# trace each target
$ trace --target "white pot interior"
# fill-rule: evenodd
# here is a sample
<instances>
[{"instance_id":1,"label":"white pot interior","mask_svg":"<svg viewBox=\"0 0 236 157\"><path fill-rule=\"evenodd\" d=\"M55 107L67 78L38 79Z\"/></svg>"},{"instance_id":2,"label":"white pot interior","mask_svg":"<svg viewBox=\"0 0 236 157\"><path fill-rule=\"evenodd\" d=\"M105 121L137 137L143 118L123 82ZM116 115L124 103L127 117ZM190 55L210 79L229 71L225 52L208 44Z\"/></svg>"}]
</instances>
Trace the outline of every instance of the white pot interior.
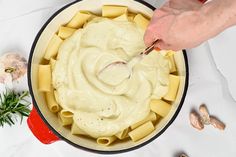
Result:
<instances>
[{"instance_id":1,"label":"white pot interior","mask_svg":"<svg viewBox=\"0 0 236 157\"><path fill-rule=\"evenodd\" d=\"M184 92L186 84L186 64L184 58L183 53L175 53L175 60L177 64L178 73L181 77L180 85L176 101L172 104L173 106L170 112L157 126L155 131L151 134L145 138L135 143L129 140L117 143L108 147L104 147L97 144L94 140L73 135L72 136L69 129L61 126L58 119L56 114L51 113L47 107L45 100L44 95L37 90L38 78L37 74L38 70L38 66L42 59L46 48L51 38L61 25L66 23L80 10L87 10L100 15L102 5L106 4L121 5L128 6L130 12L140 12L145 15L151 17L153 12L153 10L144 5L139 2L131 0L85 0L77 2L70 6L65 9L52 19L52 20L46 27L40 36L36 44L33 54L32 59L31 74L30 78L32 83L32 90L34 94L35 101L36 101L39 109L46 120L50 125L53 128L63 137L75 144L83 147L95 150L106 151L118 151L131 148L139 145L147 141L153 137L157 134L169 123L176 112L178 108Z\"/></svg>"}]
</instances>

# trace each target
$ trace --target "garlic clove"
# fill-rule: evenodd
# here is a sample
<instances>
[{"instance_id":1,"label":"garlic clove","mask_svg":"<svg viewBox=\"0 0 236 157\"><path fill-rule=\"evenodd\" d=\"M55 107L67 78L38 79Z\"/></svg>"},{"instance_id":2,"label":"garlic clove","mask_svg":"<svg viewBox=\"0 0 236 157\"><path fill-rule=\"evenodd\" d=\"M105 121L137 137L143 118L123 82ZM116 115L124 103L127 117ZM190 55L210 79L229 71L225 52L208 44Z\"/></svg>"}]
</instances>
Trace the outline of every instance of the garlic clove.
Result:
<instances>
[{"instance_id":1,"label":"garlic clove","mask_svg":"<svg viewBox=\"0 0 236 157\"><path fill-rule=\"evenodd\" d=\"M15 53L7 53L2 56L0 56L0 62L4 69L4 72L11 75L12 76L12 80L14 81L26 74L27 70L27 61L24 57L19 54Z\"/></svg>"},{"instance_id":2,"label":"garlic clove","mask_svg":"<svg viewBox=\"0 0 236 157\"><path fill-rule=\"evenodd\" d=\"M210 116L207 108L205 104L201 104L203 105L200 105L199 110L201 118L202 123L206 125L209 125L210 123Z\"/></svg>"},{"instance_id":3,"label":"garlic clove","mask_svg":"<svg viewBox=\"0 0 236 157\"><path fill-rule=\"evenodd\" d=\"M204 126L199 115L200 114L198 114L194 111L193 110L190 114L189 119L190 117L190 122L193 127L199 130L201 130L205 127Z\"/></svg>"},{"instance_id":4,"label":"garlic clove","mask_svg":"<svg viewBox=\"0 0 236 157\"><path fill-rule=\"evenodd\" d=\"M220 130L224 130L226 126L224 126L226 125L215 117L211 116L210 117L210 124L216 128Z\"/></svg>"},{"instance_id":5,"label":"garlic clove","mask_svg":"<svg viewBox=\"0 0 236 157\"><path fill-rule=\"evenodd\" d=\"M189 157L185 154L182 154L178 157Z\"/></svg>"}]
</instances>

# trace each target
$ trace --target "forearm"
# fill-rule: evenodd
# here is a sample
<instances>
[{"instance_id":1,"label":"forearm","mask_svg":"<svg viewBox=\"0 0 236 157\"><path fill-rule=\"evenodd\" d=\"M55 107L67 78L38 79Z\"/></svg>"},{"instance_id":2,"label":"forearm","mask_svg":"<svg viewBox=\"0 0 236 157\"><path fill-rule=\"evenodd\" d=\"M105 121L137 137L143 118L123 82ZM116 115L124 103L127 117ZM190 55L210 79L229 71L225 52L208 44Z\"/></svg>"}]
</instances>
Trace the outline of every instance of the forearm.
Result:
<instances>
[{"instance_id":1,"label":"forearm","mask_svg":"<svg viewBox=\"0 0 236 157\"><path fill-rule=\"evenodd\" d=\"M182 49L195 47L207 40L212 38L223 31L227 28L231 26L236 25L236 0L212 0L204 4L199 2L196 0L169 0L164 6L156 10L149 26L145 34L144 40L147 46L151 45L155 39L161 39L155 46L161 49L167 49L178 50ZM199 1L205 1L201 0Z\"/></svg>"},{"instance_id":2,"label":"forearm","mask_svg":"<svg viewBox=\"0 0 236 157\"><path fill-rule=\"evenodd\" d=\"M203 6L201 10L205 15L208 21L209 20L211 23L211 25L210 25L212 28L216 33L217 34L224 30L225 29L231 26L236 25L236 0L212 0L212 1L207 3Z\"/></svg>"}]
</instances>

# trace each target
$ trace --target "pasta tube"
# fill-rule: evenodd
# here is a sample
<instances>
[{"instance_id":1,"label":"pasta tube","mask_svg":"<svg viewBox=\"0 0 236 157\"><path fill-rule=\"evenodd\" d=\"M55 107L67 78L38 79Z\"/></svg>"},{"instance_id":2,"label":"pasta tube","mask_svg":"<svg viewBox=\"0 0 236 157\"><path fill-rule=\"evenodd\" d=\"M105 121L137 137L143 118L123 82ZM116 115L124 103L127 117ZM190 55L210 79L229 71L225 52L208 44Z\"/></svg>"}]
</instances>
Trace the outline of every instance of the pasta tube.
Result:
<instances>
[{"instance_id":1,"label":"pasta tube","mask_svg":"<svg viewBox=\"0 0 236 157\"><path fill-rule=\"evenodd\" d=\"M166 56L171 56L175 54L175 51L169 50L168 49Z\"/></svg>"},{"instance_id":2,"label":"pasta tube","mask_svg":"<svg viewBox=\"0 0 236 157\"><path fill-rule=\"evenodd\" d=\"M77 29L82 27L92 16L93 15L87 12L78 12L71 20L67 25L67 27L73 28Z\"/></svg>"},{"instance_id":3,"label":"pasta tube","mask_svg":"<svg viewBox=\"0 0 236 157\"><path fill-rule=\"evenodd\" d=\"M59 105L58 104L55 99L54 94L52 89L51 88L51 92L46 92L45 96L46 94L46 99L47 105L50 111L54 113L58 112L60 109Z\"/></svg>"},{"instance_id":4,"label":"pasta tube","mask_svg":"<svg viewBox=\"0 0 236 157\"><path fill-rule=\"evenodd\" d=\"M39 65L38 72L38 87L39 91L44 92L50 92L51 90L51 69L50 65Z\"/></svg>"},{"instance_id":5,"label":"pasta tube","mask_svg":"<svg viewBox=\"0 0 236 157\"><path fill-rule=\"evenodd\" d=\"M167 93L164 97L165 100L174 101L176 97L177 94L180 81L180 80L179 76L173 75L169 75L169 88Z\"/></svg>"},{"instance_id":6,"label":"pasta tube","mask_svg":"<svg viewBox=\"0 0 236 157\"><path fill-rule=\"evenodd\" d=\"M55 66L56 62L56 60L52 58L51 57L49 63L51 67L51 70L53 70Z\"/></svg>"},{"instance_id":7,"label":"pasta tube","mask_svg":"<svg viewBox=\"0 0 236 157\"><path fill-rule=\"evenodd\" d=\"M123 14L126 14L128 10L128 8L124 6L118 6L104 5L102 8L102 16L105 17L112 17L110 18L115 17L117 17Z\"/></svg>"},{"instance_id":8,"label":"pasta tube","mask_svg":"<svg viewBox=\"0 0 236 157\"><path fill-rule=\"evenodd\" d=\"M135 129L128 133L132 140L133 141L135 142L145 137L151 133L155 129L153 123L150 121L147 122Z\"/></svg>"},{"instance_id":9,"label":"pasta tube","mask_svg":"<svg viewBox=\"0 0 236 157\"><path fill-rule=\"evenodd\" d=\"M170 73L176 72L177 71L175 62L174 55L170 55L168 58L171 66L170 71Z\"/></svg>"},{"instance_id":10,"label":"pasta tube","mask_svg":"<svg viewBox=\"0 0 236 157\"><path fill-rule=\"evenodd\" d=\"M56 102L59 102L58 94L57 90L54 90L54 95Z\"/></svg>"},{"instance_id":11,"label":"pasta tube","mask_svg":"<svg viewBox=\"0 0 236 157\"><path fill-rule=\"evenodd\" d=\"M58 36L63 39L65 39L71 36L71 35L77 30L72 28L61 26L59 29Z\"/></svg>"},{"instance_id":12,"label":"pasta tube","mask_svg":"<svg viewBox=\"0 0 236 157\"><path fill-rule=\"evenodd\" d=\"M83 130L82 131L74 121L71 128L71 134L76 135L87 135Z\"/></svg>"},{"instance_id":13,"label":"pasta tube","mask_svg":"<svg viewBox=\"0 0 236 157\"><path fill-rule=\"evenodd\" d=\"M114 136L110 136L112 137L101 137L97 138L97 143L100 145L107 146L113 143L117 138Z\"/></svg>"},{"instance_id":14,"label":"pasta tube","mask_svg":"<svg viewBox=\"0 0 236 157\"><path fill-rule=\"evenodd\" d=\"M73 113L67 110L63 110L65 109L61 110L58 114L58 116L63 126L71 125L73 122Z\"/></svg>"},{"instance_id":15,"label":"pasta tube","mask_svg":"<svg viewBox=\"0 0 236 157\"><path fill-rule=\"evenodd\" d=\"M44 57L46 60L50 60L50 58L55 57L58 52L60 46L63 41L59 36L55 35L54 35L50 41L47 47Z\"/></svg>"},{"instance_id":16,"label":"pasta tube","mask_svg":"<svg viewBox=\"0 0 236 157\"><path fill-rule=\"evenodd\" d=\"M124 14L120 16L113 19L113 20L118 21L129 21L127 14Z\"/></svg>"},{"instance_id":17,"label":"pasta tube","mask_svg":"<svg viewBox=\"0 0 236 157\"><path fill-rule=\"evenodd\" d=\"M129 21L134 21L134 16L135 18L136 14L129 13L128 16Z\"/></svg>"},{"instance_id":18,"label":"pasta tube","mask_svg":"<svg viewBox=\"0 0 236 157\"><path fill-rule=\"evenodd\" d=\"M169 112L171 108L171 105L166 102L162 100L153 99L152 101L151 99L150 106L151 110L156 113L162 117L165 117Z\"/></svg>"},{"instance_id":19,"label":"pasta tube","mask_svg":"<svg viewBox=\"0 0 236 157\"><path fill-rule=\"evenodd\" d=\"M136 123L132 125L131 124L131 128L132 130L147 122L149 121L153 121L157 120L157 117L155 113L154 112L150 112L150 114L144 119L143 120Z\"/></svg>"},{"instance_id":20,"label":"pasta tube","mask_svg":"<svg viewBox=\"0 0 236 157\"><path fill-rule=\"evenodd\" d=\"M134 18L134 22L141 28L144 30L146 30L147 27L149 23L149 20L147 19L142 15L141 14L137 14Z\"/></svg>"},{"instance_id":21,"label":"pasta tube","mask_svg":"<svg viewBox=\"0 0 236 157\"><path fill-rule=\"evenodd\" d=\"M127 136L128 138L128 133L130 130L131 129L127 128L117 134L115 136L120 139L121 139L121 140L126 138Z\"/></svg>"}]
</instances>

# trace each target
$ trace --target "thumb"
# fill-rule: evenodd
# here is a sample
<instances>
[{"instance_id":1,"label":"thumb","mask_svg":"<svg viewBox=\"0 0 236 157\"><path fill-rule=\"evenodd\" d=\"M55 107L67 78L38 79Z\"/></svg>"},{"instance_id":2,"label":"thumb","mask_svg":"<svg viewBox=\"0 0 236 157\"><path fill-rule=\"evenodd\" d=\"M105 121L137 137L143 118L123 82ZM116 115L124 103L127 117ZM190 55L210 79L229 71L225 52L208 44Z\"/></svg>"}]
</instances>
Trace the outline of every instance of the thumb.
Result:
<instances>
[{"instance_id":1,"label":"thumb","mask_svg":"<svg viewBox=\"0 0 236 157\"><path fill-rule=\"evenodd\" d=\"M159 43L158 41L154 47L156 49L167 50L178 51L183 49L181 47L177 45L173 45L165 43L164 41L160 40Z\"/></svg>"},{"instance_id":2,"label":"thumb","mask_svg":"<svg viewBox=\"0 0 236 157\"><path fill-rule=\"evenodd\" d=\"M144 42L147 47L153 44L153 42L157 39L159 38L155 37L154 32L154 30L149 27L151 26L149 26L146 31L144 35Z\"/></svg>"},{"instance_id":3,"label":"thumb","mask_svg":"<svg viewBox=\"0 0 236 157\"><path fill-rule=\"evenodd\" d=\"M167 50L171 50L169 49L171 48L169 44L166 44L163 40L159 40L155 45L155 47L154 45L155 49Z\"/></svg>"}]
</instances>

